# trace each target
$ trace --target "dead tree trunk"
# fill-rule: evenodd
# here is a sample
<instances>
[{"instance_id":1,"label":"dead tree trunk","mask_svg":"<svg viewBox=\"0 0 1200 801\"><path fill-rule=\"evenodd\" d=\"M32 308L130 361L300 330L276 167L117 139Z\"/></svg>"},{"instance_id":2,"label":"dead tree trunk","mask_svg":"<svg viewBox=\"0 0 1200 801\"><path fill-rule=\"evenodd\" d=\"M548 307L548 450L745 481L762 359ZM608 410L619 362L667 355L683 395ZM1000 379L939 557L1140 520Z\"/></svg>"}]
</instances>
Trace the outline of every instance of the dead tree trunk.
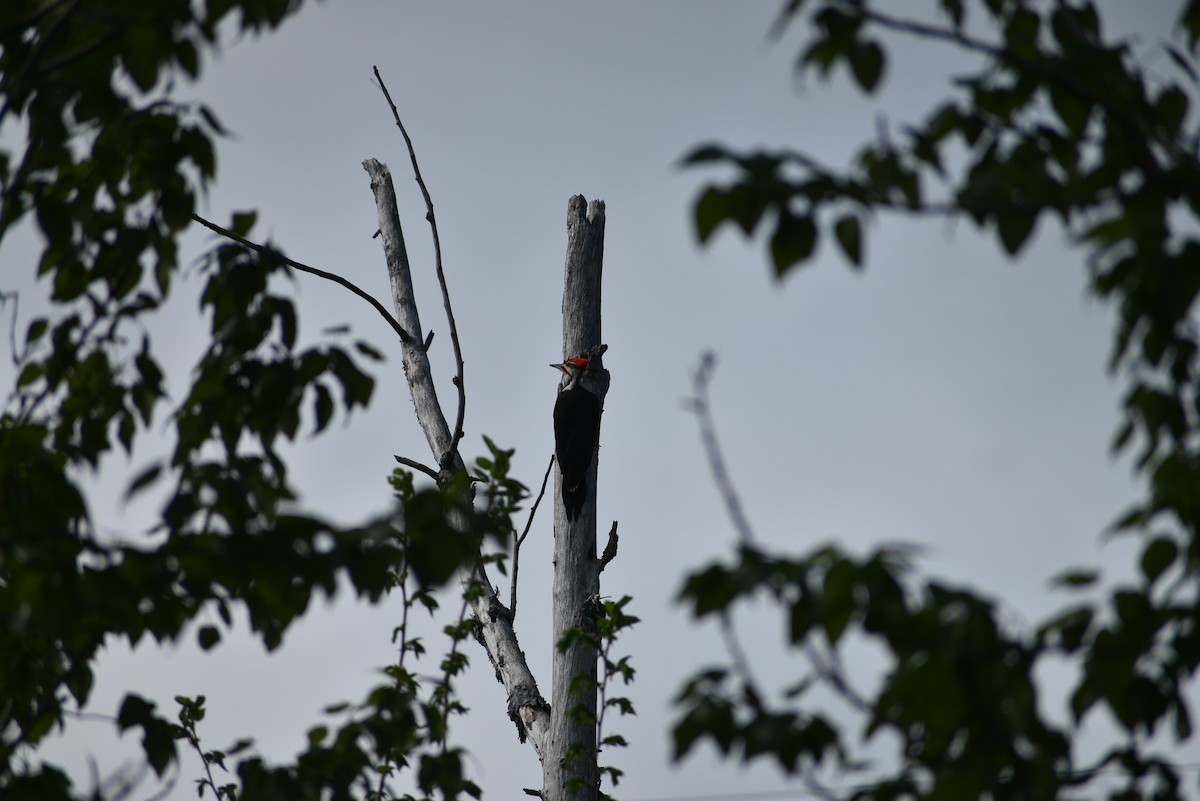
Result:
<instances>
[{"instance_id":1,"label":"dead tree trunk","mask_svg":"<svg viewBox=\"0 0 1200 801\"><path fill-rule=\"evenodd\" d=\"M548 801L594 801L598 798L597 753L597 651L586 641L595 636L599 589L599 565L597 557L597 473L594 460L587 477L587 500L578 519L568 521L561 497L561 487L556 487L553 602L553 640L556 645L553 658L549 752L543 756L543 800ZM585 355L592 359L583 380L585 387L603 401L609 385L609 374L602 366L601 321L601 282L605 215L603 201L588 203L581 195L570 198L568 210L568 234L563 301L563 358ZM566 632L580 628L588 638L575 637L564 651L557 647ZM561 485L562 473L556 470L556 485Z\"/></svg>"},{"instance_id":2,"label":"dead tree trunk","mask_svg":"<svg viewBox=\"0 0 1200 801\"><path fill-rule=\"evenodd\" d=\"M481 562L463 566L460 577L477 624L476 633L507 692L509 713L523 742L528 738L542 762L544 784L540 794L544 801L596 801L598 794L596 755L597 652L590 642L576 638L568 649L553 652L552 705L543 700L513 630L511 613L499 600ZM422 468L443 484L466 468L457 447L461 436L463 391L460 383L459 429L451 431L434 389L421 323L413 295L410 270L390 172L384 164L370 158L362 163L371 179L399 326L406 332L403 343L404 366L417 416L425 433L438 468ZM563 306L564 320L563 341L564 357L587 355L592 361L583 379L585 387L603 401L610 379L601 362L600 294L605 204L575 196L568 204L568 239ZM596 552L596 469L594 460L587 477L587 501L577 520L567 522L560 491L555 492L554 642L558 642L569 629L582 630L590 641L595 635L599 588L599 564ZM456 513L451 524L465 530L467 521ZM427 196L428 218L436 231L431 200Z\"/></svg>"}]
</instances>

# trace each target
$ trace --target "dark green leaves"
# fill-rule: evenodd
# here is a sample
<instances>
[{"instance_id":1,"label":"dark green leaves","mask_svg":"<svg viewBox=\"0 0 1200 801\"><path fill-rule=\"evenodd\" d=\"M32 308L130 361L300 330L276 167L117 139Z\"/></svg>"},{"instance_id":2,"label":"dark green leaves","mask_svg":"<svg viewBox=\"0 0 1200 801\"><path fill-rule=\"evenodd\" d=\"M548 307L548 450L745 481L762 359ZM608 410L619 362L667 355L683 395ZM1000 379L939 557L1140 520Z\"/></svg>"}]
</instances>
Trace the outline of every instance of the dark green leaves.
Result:
<instances>
[{"instance_id":1,"label":"dark green leaves","mask_svg":"<svg viewBox=\"0 0 1200 801\"><path fill-rule=\"evenodd\" d=\"M1167 136L1174 138L1179 134L1187 115L1190 104L1186 93L1178 87L1172 85L1159 94L1154 112L1156 122L1160 125Z\"/></svg>"},{"instance_id":2,"label":"dark green leaves","mask_svg":"<svg viewBox=\"0 0 1200 801\"><path fill-rule=\"evenodd\" d=\"M197 633L197 641L201 648L206 651L210 650L216 646L221 640L220 632L218 628L210 625L200 627Z\"/></svg>"},{"instance_id":3,"label":"dark green leaves","mask_svg":"<svg viewBox=\"0 0 1200 801\"><path fill-rule=\"evenodd\" d=\"M1191 736L1190 682L1200 664L1199 605L1193 588L1200 565L1200 434L1200 340L1195 323L1200 292L1200 209L1195 48L1200 36L1200 2L1186 2L1178 20L1190 52L1165 44L1169 73L1137 64L1143 54L1124 40L1107 39L1096 4L941 0L946 22L904 19L886 3L789 3L781 19L804 31L797 68L828 77L842 66L867 93L879 86L888 62L877 43L903 37L955 43L978 59L917 122L886 120L846 167L829 166L807 153L705 147L689 163L734 171L732 180L703 189L696 207L697 238L705 243L724 222L734 222L748 238L773 221L769 236L758 238L779 277L811 258L825 223L851 265L862 264L862 221L878 214L967 219L994 236L1002 253L1018 258L1046 219L1058 221L1082 249L1090 268L1090 293L1117 310L1111 365L1127 386L1114 450L1136 446L1135 466L1148 487L1148 495L1113 524L1113 532L1143 536L1133 585L1105 586L1094 571L1068 567L1052 581L1078 598L1099 598L1052 615L1029 636L1006 629L982 594L928 580L905 583L884 559L856 560L825 549L793 559L744 550L728 563L709 565L687 578L682 598L696 616L721 619L736 639L735 611L750 600L776 608L804 672L776 701L741 660L696 675L679 699L682 716L675 730L677 757L707 740L723 754L771 752L788 771L805 755L818 762L821 752L798 734L805 720L801 700L815 684L868 716L867 735L887 730L901 745L898 770L862 797L1057 797L1059 789L1084 795L1093 772L1072 773L1073 730L1060 731L1040 715L1033 676L1046 654L1065 660L1079 673L1069 701L1076 723L1095 707L1110 713L1128 747L1114 748L1101 762L1131 775L1123 798L1180 797L1178 771L1141 747L1168 726L1178 739ZM844 683L835 649L855 637L874 641L891 660L879 690L865 699Z\"/></svg>"},{"instance_id":4,"label":"dark green leaves","mask_svg":"<svg viewBox=\"0 0 1200 801\"><path fill-rule=\"evenodd\" d=\"M155 705L135 694L130 694L125 697L117 716L117 725L120 732L133 728L139 728L143 731L142 744L147 760L157 775L161 776L171 762L177 758L175 742L175 730L171 723L155 715Z\"/></svg>"},{"instance_id":5,"label":"dark green leaves","mask_svg":"<svg viewBox=\"0 0 1200 801\"><path fill-rule=\"evenodd\" d=\"M821 177L802 183L793 183L782 177L800 157L789 154L778 155L761 152L740 156L718 147L708 146L695 150L684 162L690 165L728 161L740 171L739 178L727 186L710 186L699 197L694 208L694 221L698 240L704 244L725 222L734 223L746 238L754 236L764 218L775 217L774 224L769 240L769 251L775 274L780 277L813 258L820 238L819 222L815 215L807 210L824 201L834 189L828 178ZM861 266L862 250L859 221L854 215L846 214L839 217L831 227L844 255L856 266Z\"/></svg>"},{"instance_id":6,"label":"dark green leaves","mask_svg":"<svg viewBox=\"0 0 1200 801\"><path fill-rule=\"evenodd\" d=\"M727 200L724 192L716 187L708 187L696 202L694 215L697 237L701 243L706 243L717 228L727 217Z\"/></svg>"},{"instance_id":7,"label":"dark green leaves","mask_svg":"<svg viewBox=\"0 0 1200 801\"><path fill-rule=\"evenodd\" d=\"M847 57L853 74L859 86L864 92L871 93L875 90L883 74L885 59L882 48L876 42L862 42L855 45Z\"/></svg>"},{"instance_id":8,"label":"dark green leaves","mask_svg":"<svg viewBox=\"0 0 1200 801\"><path fill-rule=\"evenodd\" d=\"M1098 571L1083 569L1073 568L1059 574L1051 579L1050 583L1052 587L1059 587L1071 589L1082 589L1094 585L1100 578Z\"/></svg>"},{"instance_id":9,"label":"dark green leaves","mask_svg":"<svg viewBox=\"0 0 1200 801\"><path fill-rule=\"evenodd\" d=\"M771 258L778 276L782 276L798 263L807 260L814 250L817 239L817 227L809 216L797 217L781 210L770 243Z\"/></svg>"},{"instance_id":10,"label":"dark green leaves","mask_svg":"<svg viewBox=\"0 0 1200 801\"><path fill-rule=\"evenodd\" d=\"M857 217L848 215L841 218L835 223L834 230L836 238L844 254L854 267L862 267L862 253L861 228Z\"/></svg>"},{"instance_id":11,"label":"dark green leaves","mask_svg":"<svg viewBox=\"0 0 1200 801\"><path fill-rule=\"evenodd\" d=\"M1036 216L1032 214L1023 214L1014 212L998 217L997 222L997 233L1004 249L1009 255L1016 255L1032 233L1036 222Z\"/></svg>"},{"instance_id":12,"label":"dark green leaves","mask_svg":"<svg viewBox=\"0 0 1200 801\"><path fill-rule=\"evenodd\" d=\"M849 557L832 548L821 548L797 558L777 557L744 548L730 564L714 564L688 578L682 599L697 614L717 615L729 622L737 608L749 600L778 605L786 612L788 640L814 669L802 671L801 681L770 698L755 678L754 662L737 661L729 668L711 668L695 674L676 701L681 713L674 730L676 759L686 755L700 742L710 741L722 754L772 758L788 773L832 759L842 770L852 763L849 741L825 719L808 711L805 701L813 687L868 714L867 735L886 730L904 743L904 752L918 764L938 767L935 793L952 794L967 781L971 798L992 790L1019 795L1055 784L1058 765L1068 754L1065 736L1041 719L1035 700L1033 672L1037 651L1001 631L994 606L971 593L931 581L921 583L919 591L905 580L904 560L899 554L883 551L861 560ZM836 651L849 633L872 640L890 656L882 687L874 698L864 699L851 687ZM1054 629L1058 643L1074 647L1083 637L1089 617L1061 620ZM1019 739L1038 744L1027 753L991 748L990 743ZM977 772L970 766L986 759L999 771ZM917 775L902 770L894 781L913 783Z\"/></svg>"},{"instance_id":13,"label":"dark green leaves","mask_svg":"<svg viewBox=\"0 0 1200 801\"><path fill-rule=\"evenodd\" d=\"M1178 555L1178 547L1172 539L1165 537L1159 537L1148 542L1142 553L1140 565L1147 584L1152 585L1174 564Z\"/></svg>"},{"instance_id":14,"label":"dark green leaves","mask_svg":"<svg viewBox=\"0 0 1200 801\"><path fill-rule=\"evenodd\" d=\"M824 77L828 77L834 66L840 62L845 62L859 87L863 92L872 93L877 87L885 69L885 53L878 43L862 38L863 25L861 17L852 9L845 9L828 5L813 15L816 31L813 41L801 56L797 65L798 69L815 69Z\"/></svg>"},{"instance_id":15,"label":"dark green leaves","mask_svg":"<svg viewBox=\"0 0 1200 801\"><path fill-rule=\"evenodd\" d=\"M477 534L457 528L451 524L450 515L458 506L457 497L462 490L448 491L432 488L417 493L404 505L401 525L403 532L402 539L409 566L420 587L437 587L449 580L459 568L478 556L481 540ZM459 508L457 513L464 516L466 511Z\"/></svg>"},{"instance_id":16,"label":"dark green leaves","mask_svg":"<svg viewBox=\"0 0 1200 801\"><path fill-rule=\"evenodd\" d=\"M162 423L167 375L151 342L149 317L165 306L179 270L179 237L217 169L215 140L226 133L213 110L173 99L173 80L198 75L220 26L223 40L279 25L301 2L106 2L101 14L78 3L18 3L0 23L0 114L26 140L0 156L0 240L16 224L37 226L45 248L27 268L45 276L55 308L30 324L19 349L14 328L15 385L0 419L0 776L4 798L64 801L84 794L35 751L72 708L89 704L96 653L108 642L174 642L191 635L205 652L218 646L238 612L268 648L276 648L316 597L347 588L373 602L412 575L433 583L479 555L478 542L485 534L505 543L523 487L508 475L511 452L492 450L487 517L470 510L468 477L460 476L454 501L410 493L404 535L418 544L406 552L390 514L352 529L301 511L278 446L369 403L375 383L360 365L383 357L370 343L304 339L291 298L272 291L279 258L221 244L203 259L201 311L211 323L209 346L176 396L167 432L177 446L171 458L136 466L125 498L165 484L165 507L150 539L131 531L97 534L76 480L120 448L134 453L146 427ZM462 710L449 681L466 662L458 643L471 634L471 620L460 620L445 676L420 705L413 701L419 682L401 664L333 737L314 737L295 765L273 769L250 757L237 766L241 786L213 781L248 741L223 750L201 749L197 724L204 718L204 699L179 696L178 725L160 718L152 702L131 694L120 705L115 728L140 732L147 763L162 777L183 741L199 753L208 778L197 785L222 801L253 797L345 798L367 778L371 786L412 759L429 790L447 798L480 792L465 776L460 753L446 746L446 719ZM404 602L436 609L435 596L405 583ZM424 652L419 637L402 637L401 662ZM248 236L256 215L235 213L232 230Z\"/></svg>"},{"instance_id":17,"label":"dark green leaves","mask_svg":"<svg viewBox=\"0 0 1200 801\"><path fill-rule=\"evenodd\" d=\"M1080 136L1084 133L1092 111L1093 104L1089 99L1071 91L1057 82L1048 87L1049 96L1053 107L1062 122L1070 133L1076 136Z\"/></svg>"}]
</instances>

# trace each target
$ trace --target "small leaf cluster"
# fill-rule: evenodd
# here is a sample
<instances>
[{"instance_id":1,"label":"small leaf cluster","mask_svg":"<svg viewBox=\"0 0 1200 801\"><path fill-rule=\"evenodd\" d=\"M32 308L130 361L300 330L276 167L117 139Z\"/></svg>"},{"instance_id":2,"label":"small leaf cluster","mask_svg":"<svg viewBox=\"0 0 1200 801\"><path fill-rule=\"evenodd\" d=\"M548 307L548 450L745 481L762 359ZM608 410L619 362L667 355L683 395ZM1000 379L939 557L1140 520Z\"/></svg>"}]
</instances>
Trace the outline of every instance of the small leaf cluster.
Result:
<instances>
[{"instance_id":1,"label":"small leaf cluster","mask_svg":"<svg viewBox=\"0 0 1200 801\"><path fill-rule=\"evenodd\" d=\"M201 695L195 698L179 695L175 699L180 708L177 714L178 725L172 728L175 740L185 740L198 754L205 769L205 777L196 780L197 796L203 800L207 791L211 791L218 801L237 801L237 785L231 782L218 786L211 769L215 767L224 773L228 773L225 763L226 757L238 754L252 747L252 741L244 740L234 744L227 752L216 749L205 751L202 747L197 725L206 717L205 696Z\"/></svg>"},{"instance_id":2,"label":"small leaf cluster","mask_svg":"<svg viewBox=\"0 0 1200 801\"><path fill-rule=\"evenodd\" d=\"M624 748L629 744L621 734L605 733L604 724L609 710L616 710L621 716L636 715L632 700L625 696L611 694L611 688L619 677L623 686L631 685L636 672L632 665L631 656L627 654L618 657L613 654L613 649L619 634L640 622L640 618L628 613L625 609L633 600L627 594L616 601L602 599L597 619L597 633L599 641L602 671L599 686L599 704L600 710L597 723L597 736L598 750L602 752L606 748ZM601 781L606 775L615 789L624 772L612 764L598 764L598 773Z\"/></svg>"},{"instance_id":3,"label":"small leaf cluster","mask_svg":"<svg viewBox=\"0 0 1200 801\"><path fill-rule=\"evenodd\" d=\"M325 712L347 718L337 729L322 724L308 731L308 749L292 764L269 766L255 757L239 763L240 798L366 798L375 801L400 797L411 799L480 797L483 791L466 775L464 750L450 745L451 720L467 711L454 690L454 680L469 664L461 646L475 634L466 599L475 590L470 583L463 591L463 603L457 619L442 628L449 648L439 661L440 675L429 679L418 674L412 663L426 655L424 640L410 633L411 612L419 607L432 615L441 608L435 591L458 570L469 569L479 560L479 545L489 518L471 515L462 502L469 494L469 479L462 470L443 485L418 491L411 473L397 469L391 479L401 513L393 522L393 537L401 557L392 567L389 588L401 600L401 622L393 634L398 643L398 661L384 670L389 682L373 689L362 703L332 705ZM433 538L458 536L475 547L437 549L432 544ZM407 771L420 794L397 796L393 786ZM456 517L480 528L462 533L453 522Z\"/></svg>"},{"instance_id":4,"label":"small leaf cluster","mask_svg":"<svg viewBox=\"0 0 1200 801\"><path fill-rule=\"evenodd\" d=\"M903 554L885 549L859 559L827 546L795 559L743 547L733 562L713 565L689 576L680 596L698 619L723 615L755 598L767 598L785 612L787 641L795 651L800 676L774 700L742 666L709 668L695 674L677 698L681 713L674 730L676 758L684 757L703 741L745 761L770 757L789 775L831 766L844 775L866 766L842 724L805 709L818 687L844 702L839 722L860 714L865 744L886 733L895 744L899 767L885 779L855 793L854 798L935 797L1049 798L1087 783L1100 766L1136 757L1137 749L1117 749L1082 771L1070 749L1070 732L1047 721L1039 709L1035 674L1040 662L1084 649L1084 674L1072 705L1076 723L1101 699L1120 715L1131 733L1153 734L1169 713L1182 707L1178 693L1167 702L1140 683L1154 683L1143 648L1161 646L1147 610L1135 611L1131 593L1119 597L1118 621L1110 627L1096 627L1089 612L1077 609L1052 619L1031 636L1007 631L994 604L973 592L932 580L915 581ZM841 665L839 648L849 634L881 646L889 661L881 684L869 699L853 689ZM1142 664L1115 664L1141 653ZM1133 648L1133 636L1147 640Z\"/></svg>"},{"instance_id":5,"label":"small leaf cluster","mask_svg":"<svg viewBox=\"0 0 1200 801\"><path fill-rule=\"evenodd\" d=\"M1138 71L1128 42L1104 42L1099 15L1091 3L1040 5L1026 2L980 2L995 39L974 38L966 29L964 3L946 0L940 5L951 23L941 27L891 18L881 4L833 1L788 3L777 26L783 28L799 17L807 19L810 38L797 61L797 71L828 77L843 63L864 93L876 92L887 67L879 33L914 33L978 55L985 64L974 74L956 79L957 97L933 109L921 122L906 125L896 139L886 133L862 149L848 170L835 170L799 150L739 152L717 144L702 145L684 159L687 165L732 167L737 177L729 184L706 187L696 202L694 216L698 239L705 242L726 221L751 236L765 219L774 220L769 239L770 262L780 277L814 257L823 221L853 266L862 265L862 222L881 210L966 216L979 226L992 228L1006 253L1017 254L1047 211L1085 238L1094 223L1123 220L1150 243L1165 230L1164 210L1175 202L1197 208L1194 166L1195 120L1188 112L1195 93L1196 72L1188 53L1165 46L1182 78L1161 83ZM1183 28L1200 27L1200 14L1192 7L1180 17Z\"/></svg>"},{"instance_id":6,"label":"small leaf cluster","mask_svg":"<svg viewBox=\"0 0 1200 801\"><path fill-rule=\"evenodd\" d=\"M513 532L512 515L519 511L528 491L525 485L510 476L511 460L516 451L499 448L491 439L483 437L489 454L476 459L476 475L472 476L464 470L453 471L442 483L421 489L415 489L411 473L400 469L394 471L391 482L399 502L397 525L402 532L400 536L406 555L406 565L420 588L429 589L441 586L463 567L469 567L481 559L481 550L489 539L505 549ZM482 557L483 563L496 563L503 571L505 555L501 553ZM478 506L470 502L475 493L483 496L483 504Z\"/></svg>"},{"instance_id":7,"label":"small leaf cluster","mask_svg":"<svg viewBox=\"0 0 1200 801\"><path fill-rule=\"evenodd\" d=\"M593 714L589 706L581 702L566 713L574 720L590 722L596 725L597 756L606 748L624 748L629 744L621 734L605 733L605 721L609 710L615 710L622 716L636 714L632 701L627 697L610 694L617 678L627 687L633 680L636 672L629 655L617 657L612 651L620 634L636 625L641 620L625 610L633 599L626 595L616 601L599 597L591 608L595 616L594 625L565 629L557 645L558 650L563 653L574 645L581 645L597 652L602 670L598 679L588 675L578 674L572 677L570 684L571 695L583 699L596 692L599 713ZM602 781L606 775L615 789L625 772L611 764L600 764L597 758L597 781ZM567 749L566 759L588 759L593 757L576 744ZM580 789L578 778L568 778L567 792L571 793ZM601 797L610 798L601 791Z\"/></svg>"},{"instance_id":8,"label":"small leaf cluster","mask_svg":"<svg viewBox=\"0 0 1200 801\"><path fill-rule=\"evenodd\" d=\"M488 452L488 456L480 456L476 460L478 492L483 498L481 527L504 548L514 533L512 519L529 495L529 488L511 475L513 457L516 450L500 448L491 438L484 436L484 442Z\"/></svg>"},{"instance_id":9,"label":"small leaf cluster","mask_svg":"<svg viewBox=\"0 0 1200 801\"><path fill-rule=\"evenodd\" d=\"M419 675L413 662L426 656L425 641L410 632L411 613L420 607L432 615L439 610L438 585L428 584L432 575L441 575L443 559L416 569L428 551L408 547L413 540L432 535L432 527L442 534L454 530L448 520L461 510L463 483L452 481L444 488L416 490L411 472L397 470L391 478L401 513L379 533L389 541L388 559L378 561L380 589L399 597L401 621L394 634L398 647L398 660L383 671L388 681L373 688L361 702L333 704L324 710L332 719L308 730L305 748L294 761L272 764L248 751L252 741L243 739L226 751L204 749L196 725L204 716L204 699L176 698L181 706L178 725L168 723L153 714L154 705L133 695L125 702L119 722L122 728L137 727L144 729L143 747L165 766L176 757L173 741L184 740L200 757L206 776L196 781L201 794L206 788L227 801L279 798L388 799L401 797L409 799L480 797L481 789L467 776L464 751L450 744L451 719L468 711L456 695L453 681L469 665L461 645L475 633L466 602L455 620L443 627L448 648L439 661L437 677ZM226 771L225 758L241 754L233 779L218 785L212 768ZM478 558L478 532L469 537L477 547L451 569L469 568ZM405 780L419 792L398 795L395 786Z\"/></svg>"}]
</instances>

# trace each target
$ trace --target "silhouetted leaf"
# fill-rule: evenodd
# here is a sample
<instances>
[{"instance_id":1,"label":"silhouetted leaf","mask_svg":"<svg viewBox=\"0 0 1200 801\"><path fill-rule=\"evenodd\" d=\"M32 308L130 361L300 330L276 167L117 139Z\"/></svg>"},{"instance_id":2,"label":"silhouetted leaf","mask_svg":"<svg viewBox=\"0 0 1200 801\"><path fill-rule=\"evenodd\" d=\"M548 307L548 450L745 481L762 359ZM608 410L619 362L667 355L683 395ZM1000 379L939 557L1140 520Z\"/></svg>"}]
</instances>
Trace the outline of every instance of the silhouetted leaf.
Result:
<instances>
[{"instance_id":1,"label":"silhouetted leaf","mask_svg":"<svg viewBox=\"0 0 1200 801\"><path fill-rule=\"evenodd\" d=\"M872 93L877 87L884 70L885 57L882 49L876 42L863 42L853 49L849 56L849 61L856 80L860 87L867 93Z\"/></svg>"},{"instance_id":2,"label":"silhouetted leaf","mask_svg":"<svg viewBox=\"0 0 1200 801\"><path fill-rule=\"evenodd\" d=\"M131 482L124 495L124 500L127 502L133 497L156 481L162 473L163 467L162 463L155 463L145 469Z\"/></svg>"},{"instance_id":3,"label":"silhouetted leaf","mask_svg":"<svg viewBox=\"0 0 1200 801\"><path fill-rule=\"evenodd\" d=\"M772 260L776 275L782 277L798 263L807 260L811 255L815 247L817 238L817 227L810 216L797 217L781 211L770 245Z\"/></svg>"},{"instance_id":4,"label":"silhouetted leaf","mask_svg":"<svg viewBox=\"0 0 1200 801\"><path fill-rule=\"evenodd\" d=\"M1088 570L1070 569L1053 577L1050 581L1051 586L1056 587L1060 587L1081 588L1093 585L1099 578L1099 573L1094 570Z\"/></svg>"},{"instance_id":5,"label":"silhouetted leaf","mask_svg":"<svg viewBox=\"0 0 1200 801\"><path fill-rule=\"evenodd\" d=\"M1011 212L999 215L997 219L997 228L999 237L1008 255L1016 255L1033 231L1037 219L1035 214Z\"/></svg>"},{"instance_id":6,"label":"silhouetted leaf","mask_svg":"<svg viewBox=\"0 0 1200 801\"><path fill-rule=\"evenodd\" d=\"M1175 561L1178 554L1178 549L1174 541L1165 537L1160 537L1151 540L1143 551L1141 558L1141 568L1148 584L1154 584Z\"/></svg>"},{"instance_id":7,"label":"silhouetted leaf","mask_svg":"<svg viewBox=\"0 0 1200 801\"><path fill-rule=\"evenodd\" d=\"M860 224L856 216L847 215L840 218L835 224L835 236L843 252L854 267L862 267L861 238Z\"/></svg>"},{"instance_id":8,"label":"silhouetted leaf","mask_svg":"<svg viewBox=\"0 0 1200 801\"><path fill-rule=\"evenodd\" d=\"M694 215L697 237L701 243L706 243L720 223L726 219L728 214L728 200L724 191L716 187L709 187L701 196L695 206Z\"/></svg>"},{"instance_id":9,"label":"silhouetted leaf","mask_svg":"<svg viewBox=\"0 0 1200 801\"><path fill-rule=\"evenodd\" d=\"M220 642L221 638L220 631L214 626L201 626L197 633L197 640L202 650L206 651L210 650Z\"/></svg>"}]
</instances>

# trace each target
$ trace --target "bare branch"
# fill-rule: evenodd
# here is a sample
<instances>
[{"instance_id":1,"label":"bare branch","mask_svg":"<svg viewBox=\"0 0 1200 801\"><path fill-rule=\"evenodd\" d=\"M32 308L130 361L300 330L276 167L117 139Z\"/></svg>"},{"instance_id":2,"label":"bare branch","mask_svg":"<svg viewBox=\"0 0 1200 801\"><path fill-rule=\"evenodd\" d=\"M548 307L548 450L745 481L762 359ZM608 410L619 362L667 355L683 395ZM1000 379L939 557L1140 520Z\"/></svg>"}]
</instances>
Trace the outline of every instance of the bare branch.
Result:
<instances>
[{"instance_id":1,"label":"bare branch","mask_svg":"<svg viewBox=\"0 0 1200 801\"><path fill-rule=\"evenodd\" d=\"M800 778L808 789L810 794L824 801L837 801L838 795L822 784L815 776L815 772L811 766L803 766L800 772Z\"/></svg>"},{"instance_id":2,"label":"bare branch","mask_svg":"<svg viewBox=\"0 0 1200 801\"><path fill-rule=\"evenodd\" d=\"M415 460L404 457L398 455L394 455L395 460L399 463L423 473L427 475L435 481L439 479L438 471Z\"/></svg>"},{"instance_id":3,"label":"bare branch","mask_svg":"<svg viewBox=\"0 0 1200 801\"><path fill-rule=\"evenodd\" d=\"M703 355L701 363L694 376L693 382L695 395L688 402L688 409L696 414L700 426L702 439L709 461L714 480L722 496L728 513L743 546L753 546L753 533L750 525L742 510L740 500L729 476L717 440L715 428L713 424L708 396L708 385L715 366L715 356L710 352Z\"/></svg>"},{"instance_id":4,"label":"bare branch","mask_svg":"<svg viewBox=\"0 0 1200 801\"><path fill-rule=\"evenodd\" d=\"M532 507L525 527L522 533L516 540L514 544L512 577L510 593L510 603L509 607L511 619L515 622L517 607L517 589L519 569L519 560L520 548L530 531L536 512L545 492L555 459L552 453L547 467L539 493Z\"/></svg>"},{"instance_id":5,"label":"bare branch","mask_svg":"<svg viewBox=\"0 0 1200 801\"><path fill-rule=\"evenodd\" d=\"M410 157L415 177L427 207L427 219L431 227L435 258L436 272L443 298L444 307L448 322L457 370L455 385L458 391L458 408L453 436L453 441L456 445L463 437L466 399L464 377L464 363L455 318L452 311L450 297L445 279L439 233L431 196L422 177L412 141L401 119L377 67L373 67L375 78L391 109L395 122L405 141Z\"/></svg>"},{"instance_id":6,"label":"bare branch","mask_svg":"<svg viewBox=\"0 0 1200 801\"><path fill-rule=\"evenodd\" d=\"M815 644L810 640L806 640L804 644L804 651L817 674L851 705L861 712L869 712L872 707L861 695L850 686L846 679L842 666L835 650L831 649L827 657L823 657Z\"/></svg>"},{"instance_id":7,"label":"bare branch","mask_svg":"<svg viewBox=\"0 0 1200 801\"><path fill-rule=\"evenodd\" d=\"M764 696L755 677L751 670L749 661L737 636L733 622L731 609L727 608L722 610L720 615L721 631L735 671L741 680L747 692L754 696L751 700L752 705L758 706Z\"/></svg>"},{"instance_id":8,"label":"bare branch","mask_svg":"<svg viewBox=\"0 0 1200 801\"><path fill-rule=\"evenodd\" d=\"M295 269L338 283L369 303L384 318L405 344L413 344L413 339L398 321L375 299L363 290L345 278L304 264L291 259L274 249L255 243L196 214L191 214L192 219L216 233L264 255L278 260Z\"/></svg>"}]
</instances>

